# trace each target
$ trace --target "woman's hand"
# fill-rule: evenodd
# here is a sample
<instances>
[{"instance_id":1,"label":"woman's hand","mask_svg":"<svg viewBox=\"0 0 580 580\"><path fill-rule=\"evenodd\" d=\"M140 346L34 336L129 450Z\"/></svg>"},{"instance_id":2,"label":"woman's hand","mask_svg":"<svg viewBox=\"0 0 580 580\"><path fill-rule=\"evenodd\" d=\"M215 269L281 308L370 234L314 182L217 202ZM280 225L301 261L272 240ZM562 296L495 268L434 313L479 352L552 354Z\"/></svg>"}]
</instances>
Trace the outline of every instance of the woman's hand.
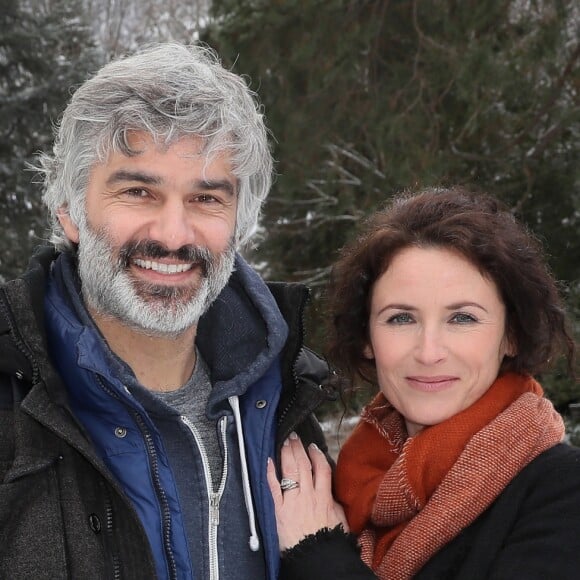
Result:
<instances>
[{"instance_id":1,"label":"woman's hand","mask_svg":"<svg viewBox=\"0 0 580 580\"><path fill-rule=\"evenodd\" d=\"M314 533L323 528L333 528L340 524L348 531L346 520L343 509L333 498L331 490L331 469L325 456L314 443L310 445L307 456L301 441L294 432L284 443L281 453L282 479L297 482L298 486L283 491L277 477L273 461L269 459L267 476L275 507L279 540L281 551L291 548L306 536Z\"/></svg>"}]
</instances>

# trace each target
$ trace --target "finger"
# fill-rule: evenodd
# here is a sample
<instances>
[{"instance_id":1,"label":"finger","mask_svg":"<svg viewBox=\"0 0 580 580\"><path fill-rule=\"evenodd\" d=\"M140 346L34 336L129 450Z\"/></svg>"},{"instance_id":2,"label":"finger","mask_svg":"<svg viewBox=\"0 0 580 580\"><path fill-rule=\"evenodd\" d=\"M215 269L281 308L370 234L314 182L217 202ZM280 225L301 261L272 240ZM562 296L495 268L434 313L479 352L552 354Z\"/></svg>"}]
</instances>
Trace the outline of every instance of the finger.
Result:
<instances>
[{"instance_id":1,"label":"finger","mask_svg":"<svg viewBox=\"0 0 580 580\"><path fill-rule=\"evenodd\" d=\"M281 473L283 478L287 478L299 481L299 471L295 456L295 445L293 445L293 434L291 434L289 438L284 441L281 452Z\"/></svg>"},{"instance_id":2,"label":"finger","mask_svg":"<svg viewBox=\"0 0 580 580\"><path fill-rule=\"evenodd\" d=\"M283 496L282 492L280 488L280 484L277 477L275 468L274 463L271 458L268 458L267 467L267 479L274 503L275 509L278 509L283 503Z\"/></svg>"},{"instance_id":3,"label":"finger","mask_svg":"<svg viewBox=\"0 0 580 580\"><path fill-rule=\"evenodd\" d=\"M312 465L314 486L317 491L323 492L331 496L332 476L331 468L324 453L320 450L316 444L312 443L308 449L308 453Z\"/></svg>"},{"instance_id":4,"label":"finger","mask_svg":"<svg viewBox=\"0 0 580 580\"><path fill-rule=\"evenodd\" d=\"M313 477L311 461L307 454L301 441L296 434L292 434L291 439L291 444L294 454L294 456L298 471L298 476L302 490L303 491L308 491L312 489L313 485Z\"/></svg>"}]
</instances>

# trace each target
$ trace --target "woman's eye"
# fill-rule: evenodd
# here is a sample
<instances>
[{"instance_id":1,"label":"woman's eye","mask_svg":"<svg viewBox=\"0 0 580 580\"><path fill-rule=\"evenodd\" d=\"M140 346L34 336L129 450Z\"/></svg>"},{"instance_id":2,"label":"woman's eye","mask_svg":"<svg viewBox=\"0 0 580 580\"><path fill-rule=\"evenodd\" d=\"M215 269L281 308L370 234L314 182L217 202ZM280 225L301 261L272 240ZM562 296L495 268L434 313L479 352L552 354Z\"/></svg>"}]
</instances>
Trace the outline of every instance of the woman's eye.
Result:
<instances>
[{"instance_id":1,"label":"woman's eye","mask_svg":"<svg viewBox=\"0 0 580 580\"><path fill-rule=\"evenodd\" d=\"M454 323L463 324L477 322L477 320L473 315L465 313L455 313L451 318L450 322Z\"/></svg>"},{"instance_id":2,"label":"woman's eye","mask_svg":"<svg viewBox=\"0 0 580 580\"><path fill-rule=\"evenodd\" d=\"M413 322L411 315L407 313L398 313L388 318L387 323L396 325L399 324L408 324Z\"/></svg>"}]
</instances>

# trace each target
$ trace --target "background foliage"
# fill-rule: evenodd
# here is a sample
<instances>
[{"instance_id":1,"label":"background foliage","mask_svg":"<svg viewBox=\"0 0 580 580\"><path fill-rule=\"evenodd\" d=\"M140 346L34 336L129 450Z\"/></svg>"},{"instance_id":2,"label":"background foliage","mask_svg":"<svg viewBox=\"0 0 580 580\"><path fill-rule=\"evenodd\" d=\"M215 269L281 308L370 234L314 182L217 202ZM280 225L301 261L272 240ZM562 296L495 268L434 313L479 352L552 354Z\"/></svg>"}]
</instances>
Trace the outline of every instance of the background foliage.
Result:
<instances>
[{"instance_id":1,"label":"background foliage","mask_svg":"<svg viewBox=\"0 0 580 580\"><path fill-rule=\"evenodd\" d=\"M184 2L173 0L0 0L0 278L13 276L23 268L33 246L44 236L44 216L38 190L25 166L35 151L50 148L52 123L57 120L74 86L109 58L148 40L174 39L189 42L201 35L236 72L247 75L263 103L273 135L278 177L264 213L262 239L251 256L267 278L306 281L315 291L308 342L321 349L323 315L321 297L328 270L338 250L355 232L358 221L401 189L425 185L463 183L474 185L500 196L546 244L554 271L563 283L576 326L580 318L580 9L574 0L225 0ZM557 372L543 379L551 397L561 410L580 395L579 386Z\"/></svg>"},{"instance_id":2,"label":"background foliage","mask_svg":"<svg viewBox=\"0 0 580 580\"><path fill-rule=\"evenodd\" d=\"M276 142L279 177L267 207L264 222L267 229L265 240L257 249L257 259L266 264L269 277L307 281L315 287L315 306L336 250L355 233L357 221L397 191L414 186L456 183L473 184L502 198L546 243L555 274L564 281L570 305L578 314L580 261L580 75L579 12L575 2L545 2L463 0L400 1L314 0L277 2L249 0L215 0L213 6L215 20L205 36L237 70L248 74L262 99ZM552 398L563 409L578 393L578 386L556 373L543 379ZM314 317L311 337L320 338L321 319Z\"/></svg>"},{"instance_id":3,"label":"background foliage","mask_svg":"<svg viewBox=\"0 0 580 580\"><path fill-rule=\"evenodd\" d=\"M71 93L71 88L83 81L89 72L95 69L98 61L89 28L83 21L81 3L74 0L59 0L51 2L28 2L13 0L0 0L0 274L0 278L15 275L25 265L29 255L45 232L45 213L40 201L40 188L33 182L33 174L26 166L33 161L36 151L49 149L52 141L52 125L58 118Z\"/></svg>"}]
</instances>

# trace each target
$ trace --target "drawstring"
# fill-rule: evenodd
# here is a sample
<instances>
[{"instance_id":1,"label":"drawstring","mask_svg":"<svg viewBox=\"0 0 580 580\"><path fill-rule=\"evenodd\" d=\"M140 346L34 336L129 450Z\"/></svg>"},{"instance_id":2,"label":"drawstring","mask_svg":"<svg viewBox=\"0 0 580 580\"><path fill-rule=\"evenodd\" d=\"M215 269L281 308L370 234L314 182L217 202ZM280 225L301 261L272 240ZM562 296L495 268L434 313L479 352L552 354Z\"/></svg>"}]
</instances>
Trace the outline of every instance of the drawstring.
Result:
<instances>
[{"instance_id":1,"label":"drawstring","mask_svg":"<svg viewBox=\"0 0 580 580\"><path fill-rule=\"evenodd\" d=\"M239 451L242 473L242 481L244 496L248 517L250 532L249 545L251 550L255 552L258 551L260 544L256 528L255 517L255 513L253 504L249 477L245 449L245 442L244 438L238 396L231 396L228 399L233 411L237 433Z\"/></svg>"}]
</instances>

